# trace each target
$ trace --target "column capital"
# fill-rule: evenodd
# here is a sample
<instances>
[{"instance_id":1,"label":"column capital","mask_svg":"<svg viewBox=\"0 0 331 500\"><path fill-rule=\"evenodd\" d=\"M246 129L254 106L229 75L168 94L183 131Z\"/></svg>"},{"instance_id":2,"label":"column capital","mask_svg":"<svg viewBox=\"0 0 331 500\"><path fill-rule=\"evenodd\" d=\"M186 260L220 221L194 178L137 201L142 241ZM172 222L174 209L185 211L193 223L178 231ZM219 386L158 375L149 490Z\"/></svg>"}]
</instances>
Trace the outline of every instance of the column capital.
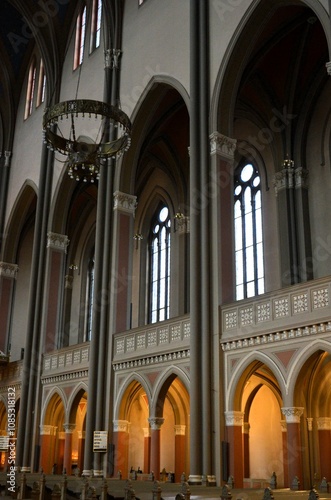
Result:
<instances>
[{"instance_id":1,"label":"column capital","mask_svg":"<svg viewBox=\"0 0 331 500\"><path fill-rule=\"evenodd\" d=\"M249 434L250 426L249 422L244 422L243 425L243 430L244 434Z\"/></svg>"},{"instance_id":2,"label":"column capital","mask_svg":"<svg viewBox=\"0 0 331 500\"><path fill-rule=\"evenodd\" d=\"M283 433L287 432L287 425L286 420L281 420L280 422L281 428L281 432Z\"/></svg>"},{"instance_id":3,"label":"column capital","mask_svg":"<svg viewBox=\"0 0 331 500\"><path fill-rule=\"evenodd\" d=\"M328 75L331 75L331 61L329 63L328 61L325 65L327 70Z\"/></svg>"},{"instance_id":4,"label":"column capital","mask_svg":"<svg viewBox=\"0 0 331 500\"><path fill-rule=\"evenodd\" d=\"M65 289L72 289L73 287L73 281L74 277L71 275L66 275L65 278Z\"/></svg>"},{"instance_id":5,"label":"column capital","mask_svg":"<svg viewBox=\"0 0 331 500\"><path fill-rule=\"evenodd\" d=\"M188 216L184 216L183 214L177 213L175 216L175 231L179 233L180 234L186 234L190 232L190 217Z\"/></svg>"},{"instance_id":6,"label":"column capital","mask_svg":"<svg viewBox=\"0 0 331 500\"><path fill-rule=\"evenodd\" d=\"M307 425L308 431L312 431L313 429L313 418L310 417L306 419L307 423Z\"/></svg>"},{"instance_id":7,"label":"column capital","mask_svg":"<svg viewBox=\"0 0 331 500\"><path fill-rule=\"evenodd\" d=\"M300 417L302 416L304 408L302 407L282 407L281 410L286 419L286 423L299 423L300 421Z\"/></svg>"},{"instance_id":8,"label":"column capital","mask_svg":"<svg viewBox=\"0 0 331 500\"><path fill-rule=\"evenodd\" d=\"M67 236L66 235L62 235L57 233L49 232L47 235L47 248L51 248L58 251L63 251L61 252L66 253L69 242L69 240Z\"/></svg>"},{"instance_id":9,"label":"column capital","mask_svg":"<svg viewBox=\"0 0 331 500\"><path fill-rule=\"evenodd\" d=\"M319 417L316 419L318 431L319 430L331 430L331 417Z\"/></svg>"},{"instance_id":10,"label":"column capital","mask_svg":"<svg viewBox=\"0 0 331 500\"><path fill-rule=\"evenodd\" d=\"M64 429L66 434L72 434L74 431L76 427L76 424L72 423L64 423L63 426Z\"/></svg>"},{"instance_id":11,"label":"column capital","mask_svg":"<svg viewBox=\"0 0 331 500\"><path fill-rule=\"evenodd\" d=\"M116 68L114 69L119 69L119 59L122 53L120 49L116 49L112 48L114 49L106 49L104 52L104 63L105 69L111 69Z\"/></svg>"},{"instance_id":12,"label":"column capital","mask_svg":"<svg viewBox=\"0 0 331 500\"><path fill-rule=\"evenodd\" d=\"M127 194L119 191L115 191L113 197L114 195L114 210L118 210L124 212L128 214L133 215L135 214L135 210L137 206L137 197L133 195Z\"/></svg>"},{"instance_id":13,"label":"column capital","mask_svg":"<svg viewBox=\"0 0 331 500\"><path fill-rule=\"evenodd\" d=\"M228 160L233 160L237 143L237 140L228 137L216 131L209 135L210 141L210 155L218 155Z\"/></svg>"},{"instance_id":14,"label":"column capital","mask_svg":"<svg viewBox=\"0 0 331 500\"><path fill-rule=\"evenodd\" d=\"M149 420L148 421L152 430L160 430L161 427L164 422L164 418L158 417L151 417L147 419Z\"/></svg>"},{"instance_id":15,"label":"column capital","mask_svg":"<svg viewBox=\"0 0 331 500\"><path fill-rule=\"evenodd\" d=\"M0 276L2 276L11 279L15 279L17 278L18 268L19 270L18 265L14 264L7 263L3 262L0 262Z\"/></svg>"},{"instance_id":16,"label":"column capital","mask_svg":"<svg viewBox=\"0 0 331 500\"><path fill-rule=\"evenodd\" d=\"M186 434L186 426L184 425L175 425L174 428L175 432L175 436L179 435L180 436L185 436Z\"/></svg>"},{"instance_id":17,"label":"column capital","mask_svg":"<svg viewBox=\"0 0 331 500\"><path fill-rule=\"evenodd\" d=\"M10 160L12 153L11 151L4 151L5 162L4 166L7 167L11 166L10 165Z\"/></svg>"},{"instance_id":18,"label":"column capital","mask_svg":"<svg viewBox=\"0 0 331 500\"><path fill-rule=\"evenodd\" d=\"M226 426L238 426L242 427L243 426L244 412L238 411L227 411L223 412L225 413Z\"/></svg>"},{"instance_id":19,"label":"column capital","mask_svg":"<svg viewBox=\"0 0 331 500\"><path fill-rule=\"evenodd\" d=\"M295 169L294 176L295 174L295 187L297 188L301 188L308 189L308 180L309 172L308 170L301 167Z\"/></svg>"},{"instance_id":20,"label":"column capital","mask_svg":"<svg viewBox=\"0 0 331 500\"><path fill-rule=\"evenodd\" d=\"M129 432L130 422L125 420L114 420L113 423L113 431L116 432Z\"/></svg>"}]
</instances>

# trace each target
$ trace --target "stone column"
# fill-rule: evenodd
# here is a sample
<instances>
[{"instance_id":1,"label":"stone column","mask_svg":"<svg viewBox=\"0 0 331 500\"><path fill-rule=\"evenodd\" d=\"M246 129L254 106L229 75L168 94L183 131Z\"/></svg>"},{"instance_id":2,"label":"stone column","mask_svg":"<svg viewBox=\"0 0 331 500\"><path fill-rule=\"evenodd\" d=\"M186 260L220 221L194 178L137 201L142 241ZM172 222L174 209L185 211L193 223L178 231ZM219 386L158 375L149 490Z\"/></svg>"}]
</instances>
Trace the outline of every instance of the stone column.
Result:
<instances>
[{"instance_id":1,"label":"stone column","mask_svg":"<svg viewBox=\"0 0 331 500\"><path fill-rule=\"evenodd\" d=\"M151 471L154 472L154 476L156 480L160 480L160 431L161 427L164 422L164 418L156 417L150 417L148 420L150 424L151 430Z\"/></svg>"},{"instance_id":2,"label":"stone column","mask_svg":"<svg viewBox=\"0 0 331 500\"><path fill-rule=\"evenodd\" d=\"M72 438L74 430L75 430L76 424L68 423L64 423L63 427L65 431L65 435L64 456L64 468L66 471L67 475L71 475L72 469Z\"/></svg>"},{"instance_id":3,"label":"stone column","mask_svg":"<svg viewBox=\"0 0 331 500\"><path fill-rule=\"evenodd\" d=\"M244 422L243 427L243 451L244 471L244 478L249 478L250 476L250 472L249 451L249 435L250 425L248 422Z\"/></svg>"},{"instance_id":4,"label":"stone column","mask_svg":"<svg viewBox=\"0 0 331 500\"><path fill-rule=\"evenodd\" d=\"M40 466L45 474L50 474L52 470L53 463L53 455L50 451L53 450L54 432L54 428L56 432L56 427L49 425L40 425Z\"/></svg>"},{"instance_id":5,"label":"stone column","mask_svg":"<svg viewBox=\"0 0 331 500\"><path fill-rule=\"evenodd\" d=\"M114 317L114 333L127 330L130 326L131 319L130 317L131 287L132 281L131 276L132 272L131 265L133 246L133 229L134 215L137 202L135 196L117 191L114 194L114 232L113 241L117 243L114 252L114 268L112 274L112 282L113 296L112 307L115 312Z\"/></svg>"},{"instance_id":6,"label":"stone column","mask_svg":"<svg viewBox=\"0 0 331 500\"><path fill-rule=\"evenodd\" d=\"M1 152L0 155L0 256L3 250L2 245L4 236L4 232L7 202L8 188L9 177L11 160L11 151L4 151L4 161L1 160Z\"/></svg>"},{"instance_id":7,"label":"stone column","mask_svg":"<svg viewBox=\"0 0 331 500\"><path fill-rule=\"evenodd\" d=\"M78 467L80 470L81 471L83 470L84 458L85 438L85 431L78 431Z\"/></svg>"},{"instance_id":8,"label":"stone column","mask_svg":"<svg viewBox=\"0 0 331 500\"><path fill-rule=\"evenodd\" d=\"M143 428L144 434L144 460L143 469L144 473L148 473L151 471L150 466L150 460L151 440L151 434L150 429L148 426L147 428Z\"/></svg>"},{"instance_id":9,"label":"stone column","mask_svg":"<svg viewBox=\"0 0 331 500\"><path fill-rule=\"evenodd\" d=\"M9 349L8 340L9 342L10 321L12 305L14 285L15 281L17 278L18 266L15 264L0 262L0 330L2 333L0 339L0 351L7 353Z\"/></svg>"},{"instance_id":10,"label":"stone column","mask_svg":"<svg viewBox=\"0 0 331 500\"><path fill-rule=\"evenodd\" d=\"M284 480L284 484L285 488L290 486L289 480L288 465L288 459L287 438L287 425L285 420L281 420L282 443L283 457L283 468Z\"/></svg>"},{"instance_id":11,"label":"stone column","mask_svg":"<svg viewBox=\"0 0 331 500\"><path fill-rule=\"evenodd\" d=\"M290 485L296 475L303 486L303 481L302 448L300 428L300 418L303 413L304 408L298 407L283 407L281 410L286 419L287 427L287 447L288 469L288 478Z\"/></svg>"},{"instance_id":12,"label":"stone column","mask_svg":"<svg viewBox=\"0 0 331 500\"><path fill-rule=\"evenodd\" d=\"M233 476L236 488L243 488L243 475L244 471L243 460L243 437L242 433L244 413L239 411L226 411L225 414L227 439L229 443L229 475Z\"/></svg>"},{"instance_id":13,"label":"stone column","mask_svg":"<svg viewBox=\"0 0 331 500\"><path fill-rule=\"evenodd\" d=\"M316 469L317 471L315 464L316 463L315 456L315 451L313 431L313 418L310 417L306 419L307 423L308 436L309 458L310 485L311 484L313 484L313 480Z\"/></svg>"},{"instance_id":14,"label":"stone column","mask_svg":"<svg viewBox=\"0 0 331 500\"><path fill-rule=\"evenodd\" d=\"M129 468L128 463L129 432L130 423L125 420L117 420L113 422L113 433L114 455L114 477L118 477L117 476L120 470L123 479L128 479L128 472Z\"/></svg>"},{"instance_id":15,"label":"stone column","mask_svg":"<svg viewBox=\"0 0 331 500\"><path fill-rule=\"evenodd\" d=\"M182 473L185 472L185 466L186 460L185 462L186 452L186 444L185 442L186 438L185 434L186 434L186 425L175 425L175 482L180 482Z\"/></svg>"},{"instance_id":16,"label":"stone column","mask_svg":"<svg viewBox=\"0 0 331 500\"><path fill-rule=\"evenodd\" d=\"M331 446L331 417L319 417L315 420L317 421L318 437L319 448L320 466L320 470L321 480L324 476L329 481L331 478L331 458L330 454Z\"/></svg>"},{"instance_id":17,"label":"stone column","mask_svg":"<svg viewBox=\"0 0 331 500\"><path fill-rule=\"evenodd\" d=\"M295 201L296 229L298 256L298 275L300 283L314 278L313 273L312 252L311 243L310 220L309 211L308 188L308 170L301 167L294 169Z\"/></svg>"},{"instance_id":18,"label":"stone column","mask_svg":"<svg viewBox=\"0 0 331 500\"><path fill-rule=\"evenodd\" d=\"M44 319L45 329L45 337L44 352L50 352L58 347L56 335L57 335L60 318L60 310L61 298L63 293L64 273L65 257L69 241L67 236L55 233L49 232L47 236L47 248L48 252L47 259L47 273L46 296L48 297Z\"/></svg>"},{"instance_id":19,"label":"stone column","mask_svg":"<svg viewBox=\"0 0 331 500\"><path fill-rule=\"evenodd\" d=\"M66 433L62 431L63 432L58 432L58 437L57 458L57 462L56 460L57 466L57 472L62 475L64 468L64 459L65 441Z\"/></svg>"},{"instance_id":20,"label":"stone column","mask_svg":"<svg viewBox=\"0 0 331 500\"><path fill-rule=\"evenodd\" d=\"M237 141L215 131L210 136L210 148L213 188L212 205L213 203L212 218L215 229L212 236L213 240L213 259L214 267L218 270L216 282L220 284L220 295L218 299L219 303L229 302L235 299L233 291L235 290L235 283L233 274L234 264L233 231L233 222L232 218L228 216L233 204L233 164ZM222 251L219 253L219 242L222 241ZM219 265L215 265L215 259L218 264Z\"/></svg>"}]
</instances>

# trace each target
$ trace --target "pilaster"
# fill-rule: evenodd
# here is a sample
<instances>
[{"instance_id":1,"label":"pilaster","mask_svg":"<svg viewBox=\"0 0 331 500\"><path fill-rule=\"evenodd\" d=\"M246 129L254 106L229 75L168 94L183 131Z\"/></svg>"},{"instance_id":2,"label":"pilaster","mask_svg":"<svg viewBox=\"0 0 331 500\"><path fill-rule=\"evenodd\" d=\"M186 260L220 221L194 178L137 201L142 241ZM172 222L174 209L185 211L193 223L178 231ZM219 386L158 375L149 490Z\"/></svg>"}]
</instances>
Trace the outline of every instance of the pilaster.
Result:
<instances>
[{"instance_id":1,"label":"pilaster","mask_svg":"<svg viewBox=\"0 0 331 500\"><path fill-rule=\"evenodd\" d=\"M130 422L123 420L113 420L113 434L114 456L114 477L118 477L119 472L124 480L128 477L128 458L129 436Z\"/></svg>"},{"instance_id":2,"label":"pilaster","mask_svg":"<svg viewBox=\"0 0 331 500\"><path fill-rule=\"evenodd\" d=\"M330 455L331 441L331 417L318 417L316 420L318 432L319 453L320 469L320 477L331 478L331 459Z\"/></svg>"},{"instance_id":3,"label":"pilaster","mask_svg":"<svg viewBox=\"0 0 331 500\"><path fill-rule=\"evenodd\" d=\"M18 266L15 264L0 262L0 330L2 333L0 339L0 350L5 354L9 348L8 342L9 344L10 320L13 301L14 282L17 278Z\"/></svg>"},{"instance_id":4,"label":"pilaster","mask_svg":"<svg viewBox=\"0 0 331 500\"><path fill-rule=\"evenodd\" d=\"M159 481L160 475L160 431L161 427L164 422L164 418L158 417L150 417L148 419L151 429L151 471L153 471L155 479Z\"/></svg>"},{"instance_id":5,"label":"pilaster","mask_svg":"<svg viewBox=\"0 0 331 500\"><path fill-rule=\"evenodd\" d=\"M233 476L235 480L235 484L236 488L243 488L243 475L244 469L243 458L244 460L243 451L243 434L242 436L244 413L240 411L225 411L225 418L227 440L229 444L229 475Z\"/></svg>"},{"instance_id":6,"label":"pilaster","mask_svg":"<svg viewBox=\"0 0 331 500\"><path fill-rule=\"evenodd\" d=\"M288 475L289 484L284 486L290 486L295 476L297 476L301 484L303 484L303 469L301 451L302 447L300 429L300 421L304 408L300 407L283 407L281 410L286 419L287 429L287 453Z\"/></svg>"},{"instance_id":7,"label":"pilaster","mask_svg":"<svg viewBox=\"0 0 331 500\"><path fill-rule=\"evenodd\" d=\"M64 276L65 257L69 241L68 236L50 232L47 235L47 300L44 322L45 326L45 341L44 348L45 352L49 352L57 347L57 335L60 318L60 309L61 299L64 292L63 288Z\"/></svg>"},{"instance_id":8,"label":"pilaster","mask_svg":"<svg viewBox=\"0 0 331 500\"><path fill-rule=\"evenodd\" d=\"M131 300L131 296L132 278L131 280L132 269L131 265L133 248L133 222L137 201L136 196L118 191L114 192L114 240L116 247L114 250L114 266L112 274L112 282L113 298L112 303L114 314L114 328L115 332L123 331L129 328L131 319L130 317L131 311L130 304Z\"/></svg>"}]
</instances>

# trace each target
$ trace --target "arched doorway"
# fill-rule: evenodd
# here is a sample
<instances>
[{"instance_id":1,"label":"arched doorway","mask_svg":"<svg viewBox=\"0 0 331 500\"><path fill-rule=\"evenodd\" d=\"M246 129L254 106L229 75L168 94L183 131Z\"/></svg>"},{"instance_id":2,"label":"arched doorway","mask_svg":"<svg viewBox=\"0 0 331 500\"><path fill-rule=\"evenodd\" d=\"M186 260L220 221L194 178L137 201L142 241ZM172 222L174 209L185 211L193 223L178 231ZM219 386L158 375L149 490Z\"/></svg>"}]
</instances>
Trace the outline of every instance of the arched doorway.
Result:
<instances>
[{"instance_id":1,"label":"arched doorway","mask_svg":"<svg viewBox=\"0 0 331 500\"><path fill-rule=\"evenodd\" d=\"M63 401L58 393L54 393L51 398L47 406L45 414L44 422L40 427L40 468L47 474L52 473L62 473L63 469L65 437L63 431L64 416L65 412Z\"/></svg>"}]
</instances>

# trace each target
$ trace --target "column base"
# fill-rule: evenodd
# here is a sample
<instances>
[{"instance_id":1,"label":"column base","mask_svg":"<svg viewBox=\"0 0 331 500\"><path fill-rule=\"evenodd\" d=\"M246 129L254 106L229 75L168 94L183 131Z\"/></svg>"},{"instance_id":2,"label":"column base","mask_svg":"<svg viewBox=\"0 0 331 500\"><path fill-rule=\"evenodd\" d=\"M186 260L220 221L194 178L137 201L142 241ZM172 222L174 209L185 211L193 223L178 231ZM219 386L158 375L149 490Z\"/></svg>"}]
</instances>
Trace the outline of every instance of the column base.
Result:
<instances>
[{"instance_id":1,"label":"column base","mask_svg":"<svg viewBox=\"0 0 331 500\"><path fill-rule=\"evenodd\" d=\"M92 477L93 473L92 475L92 470L84 469L82 472L82 476L88 477Z\"/></svg>"},{"instance_id":2,"label":"column base","mask_svg":"<svg viewBox=\"0 0 331 500\"><path fill-rule=\"evenodd\" d=\"M188 482L189 485L202 485L202 475L189 475Z\"/></svg>"},{"instance_id":3,"label":"column base","mask_svg":"<svg viewBox=\"0 0 331 500\"><path fill-rule=\"evenodd\" d=\"M22 466L20 469L21 473L22 472L30 473L31 471L31 467L26 466Z\"/></svg>"},{"instance_id":4,"label":"column base","mask_svg":"<svg viewBox=\"0 0 331 500\"><path fill-rule=\"evenodd\" d=\"M93 477L102 477L103 475L103 470L93 470Z\"/></svg>"}]
</instances>

